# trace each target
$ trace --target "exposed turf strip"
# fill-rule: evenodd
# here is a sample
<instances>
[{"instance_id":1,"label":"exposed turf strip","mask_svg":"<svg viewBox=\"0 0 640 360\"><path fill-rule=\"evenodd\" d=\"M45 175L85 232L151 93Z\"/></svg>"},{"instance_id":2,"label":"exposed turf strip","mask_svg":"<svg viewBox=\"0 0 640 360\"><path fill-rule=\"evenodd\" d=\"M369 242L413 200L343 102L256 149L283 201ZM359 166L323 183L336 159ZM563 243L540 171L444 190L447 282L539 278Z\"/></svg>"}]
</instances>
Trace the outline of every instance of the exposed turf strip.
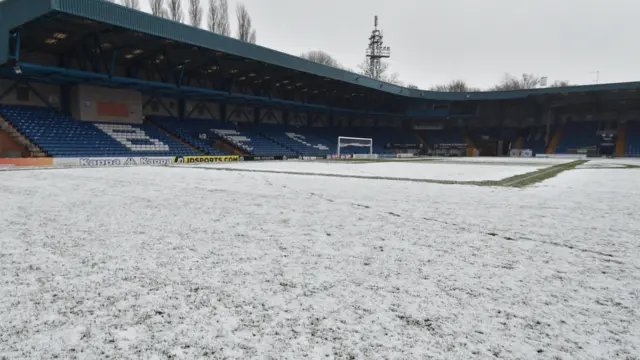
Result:
<instances>
[{"instance_id":1,"label":"exposed turf strip","mask_svg":"<svg viewBox=\"0 0 640 360\"><path fill-rule=\"evenodd\" d=\"M527 173L510 177L496 181L459 181L443 180L421 179L359 175L331 174L288 171L247 169L220 167L208 167L181 165L178 167L186 167L194 169L222 171L267 173L293 175L330 177L363 179L376 180L386 180L416 182L426 183L466 185L485 186L514 187L519 188L535 184L556 176L561 173L572 169L587 162L586 160L578 160L572 162L553 166Z\"/></svg>"}]
</instances>

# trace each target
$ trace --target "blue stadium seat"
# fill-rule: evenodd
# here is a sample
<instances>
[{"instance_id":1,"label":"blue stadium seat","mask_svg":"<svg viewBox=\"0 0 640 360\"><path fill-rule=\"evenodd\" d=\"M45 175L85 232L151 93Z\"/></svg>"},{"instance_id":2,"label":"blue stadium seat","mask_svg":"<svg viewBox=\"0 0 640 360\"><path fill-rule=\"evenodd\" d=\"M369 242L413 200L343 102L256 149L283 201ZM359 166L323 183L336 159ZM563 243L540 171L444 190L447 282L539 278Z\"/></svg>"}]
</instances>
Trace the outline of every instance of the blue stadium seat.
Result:
<instances>
[{"instance_id":1,"label":"blue stadium seat","mask_svg":"<svg viewBox=\"0 0 640 360\"><path fill-rule=\"evenodd\" d=\"M437 130L429 130L424 133L424 137L426 142L431 145L438 144L444 145L461 144L466 144L466 141L461 130L457 128L444 128Z\"/></svg>"},{"instance_id":2,"label":"blue stadium seat","mask_svg":"<svg viewBox=\"0 0 640 360\"><path fill-rule=\"evenodd\" d=\"M56 157L119 157L162 156L177 156L200 155L199 152L189 147L152 125L146 124L125 124L95 123L76 120L49 108L0 105L0 113L16 127L19 131L51 156Z\"/></svg>"},{"instance_id":3,"label":"blue stadium seat","mask_svg":"<svg viewBox=\"0 0 640 360\"><path fill-rule=\"evenodd\" d=\"M598 137L597 133L598 129L598 124L595 122L586 122L578 123L572 122L566 124L561 137L556 148L556 153L560 154L564 154L568 153L570 149L580 149L597 146L598 142Z\"/></svg>"},{"instance_id":4,"label":"blue stadium seat","mask_svg":"<svg viewBox=\"0 0 640 360\"><path fill-rule=\"evenodd\" d=\"M530 128L525 137L525 141L522 148L532 150L536 154L544 154L547 146L546 132L547 132L546 126L541 126L537 127ZM555 130L551 127L549 135L550 139L553 135Z\"/></svg>"},{"instance_id":5,"label":"blue stadium seat","mask_svg":"<svg viewBox=\"0 0 640 360\"><path fill-rule=\"evenodd\" d=\"M252 155L259 156L285 156L292 157L300 155L296 151L261 135L256 131L241 129L230 124L222 124L214 127L212 130L215 135L228 142L240 149Z\"/></svg>"},{"instance_id":6,"label":"blue stadium seat","mask_svg":"<svg viewBox=\"0 0 640 360\"><path fill-rule=\"evenodd\" d=\"M278 125L258 125L254 128L258 133L269 139L290 149L303 156L318 156L327 155L332 153L331 149L336 146L326 140L317 136L309 129L305 129L288 126Z\"/></svg>"},{"instance_id":7,"label":"blue stadium seat","mask_svg":"<svg viewBox=\"0 0 640 360\"><path fill-rule=\"evenodd\" d=\"M628 122L627 125L626 134L627 134L625 143L625 156L631 156L636 157L640 156L640 122Z\"/></svg>"},{"instance_id":8,"label":"blue stadium seat","mask_svg":"<svg viewBox=\"0 0 640 360\"><path fill-rule=\"evenodd\" d=\"M153 117L151 120L169 132L174 134L183 141L207 154L216 156L227 155L231 155L232 151L227 151L213 147L212 144L214 136L210 136L212 129L216 127L218 123L210 120L194 119L188 119L184 121L175 118L167 117Z\"/></svg>"}]
</instances>

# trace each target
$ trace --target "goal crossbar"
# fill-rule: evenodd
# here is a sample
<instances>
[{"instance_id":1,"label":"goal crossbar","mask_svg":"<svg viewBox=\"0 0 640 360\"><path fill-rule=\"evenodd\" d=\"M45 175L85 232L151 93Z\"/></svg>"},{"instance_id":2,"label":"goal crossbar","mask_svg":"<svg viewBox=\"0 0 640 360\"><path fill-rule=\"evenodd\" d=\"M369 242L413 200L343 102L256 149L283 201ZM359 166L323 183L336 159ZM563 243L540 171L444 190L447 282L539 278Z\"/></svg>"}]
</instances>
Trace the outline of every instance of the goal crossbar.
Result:
<instances>
[{"instance_id":1,"label":"goal crossbar","mask_svg":"<svg viewBox=\"0 0 640 360\"><path fill-rule=\"evenodd\" d=\"M373 142L371 138L348 137L344 136L338 136L337 152L338 158L341 154L341 148L346 146L369 147L369 155L373 155Z\"/></svg>"}]
</instances>

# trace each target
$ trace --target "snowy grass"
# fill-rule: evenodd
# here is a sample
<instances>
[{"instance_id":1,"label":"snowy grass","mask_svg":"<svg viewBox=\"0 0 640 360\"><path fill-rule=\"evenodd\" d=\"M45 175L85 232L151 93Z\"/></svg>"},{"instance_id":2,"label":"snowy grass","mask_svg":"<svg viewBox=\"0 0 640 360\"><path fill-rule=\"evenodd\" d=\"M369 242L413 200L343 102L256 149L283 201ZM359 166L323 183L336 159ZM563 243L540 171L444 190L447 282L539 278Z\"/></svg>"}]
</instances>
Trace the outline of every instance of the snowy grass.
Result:
<instances>
[{"instance_id":1,"label":"snowy grass","mask_svg":"<svg viewBox=\"0 0 640 360\"><path fill-rule=\"evenodd\" d=\"M640 169L588 169L567 171L525 189L221 171L171 167L82 169L0 172L2 191L0 217L0 357L13 358L278 359L636 359L640 351L640 206Z\"/></svg>"},{"instance_id":2,"label":"snowy grass","mask_svg":"<svg viewBox=\"0 0 640 360\"><path fill-rule=\"evenodd\" d=\"M409 177L398 177L396 170L393 166L379 164L375 165L376 174L386 170L388 174L378 175L369 175L365 172L354 172L352 165L346 172L334 163L329 165L315 166L324 172L311 172L312 168L308 166L299 166L306 163L292 163L282 166L284 164L262 164L258 166L223 166L199 165L187 166L194 169L262 173L289 175L300 175L304 176L346 178L373 180L404 181L428 183L485 186L525 187L553 177L565 171L581 166L588 161L582 160L577 160L567 163L561 163L553 166L540 168L528 168L529 172L518 171L515 175L500 179L500 174L505 174L501 172L492 174L497 180L483 180L479 181L469 180L465 181L426 179L415 176L415 173L409 173ZM436 164L430 167L442 171L443 166ZM438 178L431 171L428 176ZM296 171L297 165L304 171ZM465 165L458 164L457 168L461 168ZM369 166L369 172L375 166Z\"/></svg>"}]
</instances>

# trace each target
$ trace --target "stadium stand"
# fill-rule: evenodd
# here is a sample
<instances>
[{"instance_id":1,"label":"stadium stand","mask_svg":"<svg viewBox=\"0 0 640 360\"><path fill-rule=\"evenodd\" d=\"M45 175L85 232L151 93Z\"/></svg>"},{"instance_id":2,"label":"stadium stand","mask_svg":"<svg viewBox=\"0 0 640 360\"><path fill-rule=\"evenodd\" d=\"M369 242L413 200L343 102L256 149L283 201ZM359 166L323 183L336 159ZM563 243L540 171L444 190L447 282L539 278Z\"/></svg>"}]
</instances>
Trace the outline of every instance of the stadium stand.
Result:
<instances>
[{"instance_id":1,"label":"stadium stand","mask_svg":"<svg viewBox=\"0 0 640 360\"><path fill-rule=\"evenodd\" d=\"M331 154L335 145L326 140L321 138L314 133L312 128L302 128L280 125L255 125L255 131L259 134L272 141L281 145L286 148L291 149L297 153L304 156L321 156Z\"/></svg>"},{"instance_id":2,"label":"stadium stand","mask_svg":"<svg viewBox=\"0 0 640 360\"><path fill-rule=\"evenodd\" d=\"M209 33L103 1L42 1L0 0L0 11L4 20L0 23L0 92L1 112L9 126L2 127L4 156L84 157L89 156L149 156L249 154L259 156L309 156L335 154L338 136L373 139L373 153L416 152L429 153L424 145L445 145L439 149L455 149L454 155L493 154L483 149L496 148L495 155L505 155L505 141L518 148L530 148L536 153L563 153L598 145L597 126L606 117L594 112L590 123L570 123L552 128L547 132L544 119L582 119L580 114L591 113L593 108L609 109L631 119L640 109L637 93L640 82L545 88L519 91L455 92L429 92L388 84L284 54L275 55L271 49ZM625 140L616 143L616 154L639 156L638 123L630 123ZM341 153L368 153L369 146L346 146ZM189 119L192 114L210 117L206 120ZM537 124L527 129L518 128L517 124ZM444 129L415 131L410 128L429 129L438 126ZM192 103L209 105L189 110ZM140 121L143 116L149 119L141 124L127 124ZM296 128L285 123L308 124ZM239 124L227 122L236 115ZM514 127L491 127L498 123ZM271 109L271 117L261 116Z\"/></svg>"},{"instance_id":3,"label":"stadium stand","mask_svg":"<svg viewBox=\"0 0 640 360\"><path fill-rule=\"evenodd\" d=\"M213 134L249 154L256 156L295 156L299 154L291 149L284 146L249 129L242 129L230 124L221 124L215 126L212 130Z\"/></svg>"},{"instance_id":4,"label":"stadium stand","mask_svg":"<svg viewBox=\"0 0 640 360\"><path fill-rule=\"evenodd\" d=\"M532 150L536 154L544 154L547 146L546 135L547 128L543 126L527 129L524 143L523 148ZM553 129L551 129L551 133L553 133Z\"/></svg>"},{"instance_id":5,"label":"stadium stand","mask_svg":"<svg viewBox=\"0 0 640 360\"><path fill-rule=\"evenodd\" d=\"M572 122L565 124L563 132L556 148L555 152L559 154L565 154L570 152L570 150L580 149L597 146L598 142L597 132L598 130L598 124L594 122L585 122L581 123Z\"/></svg>"},{"instance_id":6,"label":"stadium stand","mask_svg":"<svg viewBox=\"0 0 640 360\"><path fill-rule=\"evenodd\" d=\"M640 122L628 122L626 129L626 149L624 154L625 156L636 157L640 156Z\"/></svg>"},{"instance_id":7,"label":"stadium stand","mask_svg":"<svg viewBox=\"0 0 640 360\"><path fill-rule=\"evenodd\" d=\"M426 142L431 145L439 144L439 145L462 144L466 143L463 133L461 129L451 128L444 128L439 130L431 130L425 131L421 133Z\"/></svg>"},{"instance_id":8,"label":"stadium stand","mask_svg":"<svg viewBox=\"0 0 640 360\"><path fill-rule=\"evenodd\" d=\"M25 106L0 105L0 114L25 136L51 156L62 157L161 156L190 155L199 155L199 152L185 145L149 124L139 124L135 125L98 123L79 121L49 108Z\"/></svg>"},{"instance_id":9,"label":"stadium stand","mask_svg":"<svg viewBox=\"0 0 640 360\"><path fill-rule=\"evenodd\" d=\"M166 131L173 134L186 143L206 154L215 156L226 155L232 155L230 151L214 147L212 143L211 129L216 126L216 122L208 120L192 119L188 119L181 121L175 118L167 117L151 117L148 119Z\"/></svg>"}]
</instances>

